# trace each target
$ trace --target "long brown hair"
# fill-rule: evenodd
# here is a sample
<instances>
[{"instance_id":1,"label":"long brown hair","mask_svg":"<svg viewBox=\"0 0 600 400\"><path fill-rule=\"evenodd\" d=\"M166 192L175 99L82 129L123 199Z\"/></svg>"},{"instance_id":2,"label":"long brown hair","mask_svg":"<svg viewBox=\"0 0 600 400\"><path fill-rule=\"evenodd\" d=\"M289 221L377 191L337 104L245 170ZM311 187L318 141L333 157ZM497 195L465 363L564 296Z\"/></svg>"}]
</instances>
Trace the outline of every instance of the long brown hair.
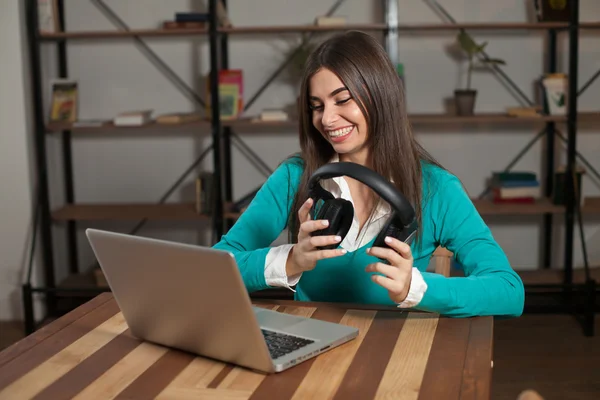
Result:
<instances>
[{"instance_id":1,"label":"long brown hair","mask_svg":"<svg viewBox=\"0 0 600 400\"><path fill-rule=\"evenodd\" d=\"M357 31L349 31L334 36L323 42L307 59L301 85L299 103L299 139L301 151L300 156L304 168L299 187L292 205L288 223L291 241L296 243L299 225L297 211L307 198L309 179L316 169L330 161L334 154L334 149L313 125L311 111L309 107L309 83L313 75L323 68L334 72L346 86L365 117L369 132L366 144L370 150L369 161L370 167L376 172L385 177L390 177L399 191L404 194L415 208L417 221L421 227L422 179L421 161L425 161L440 166L417 142L413 135L406 110L403 85L384 48L370 35Z\"/></svg>"}]
</instances>

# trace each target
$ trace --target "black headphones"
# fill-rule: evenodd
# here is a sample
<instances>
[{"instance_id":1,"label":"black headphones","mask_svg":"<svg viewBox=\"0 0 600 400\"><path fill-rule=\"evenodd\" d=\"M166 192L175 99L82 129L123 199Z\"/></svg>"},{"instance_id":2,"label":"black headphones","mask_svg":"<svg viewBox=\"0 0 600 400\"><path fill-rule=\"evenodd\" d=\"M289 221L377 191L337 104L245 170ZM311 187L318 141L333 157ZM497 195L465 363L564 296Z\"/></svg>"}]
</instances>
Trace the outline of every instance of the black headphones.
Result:
<instances>
[{"instance_id":1,"label":"black headphones","mask_svg":"<svg viewBox=\"0 0 600 400\"><path fill-rule=\"evenodd\" d=\"M384 240L386 236L390 236L410 244L414 238L418 227L414 209L402 193L397 190L393 185L376 172L362 165L350 162L336 162L326 164L315 171L308 182L308 193L314 202L309 213L313 219L329 219L329 225L324 229L312 232L311 236L338 235L343 239L350 229L354 214L354 209L351 202L340 198L336 198L319 184L319 180L342 176L347 176L355 179L368 186L384 200L388 202L392 209L392 214L385 224L375 240L373 246L389 247ZM315 215L318 200L324 200L323 204ZM320 247L322 249L336 249L337 244Z\"/></svg>"}]
</instances>

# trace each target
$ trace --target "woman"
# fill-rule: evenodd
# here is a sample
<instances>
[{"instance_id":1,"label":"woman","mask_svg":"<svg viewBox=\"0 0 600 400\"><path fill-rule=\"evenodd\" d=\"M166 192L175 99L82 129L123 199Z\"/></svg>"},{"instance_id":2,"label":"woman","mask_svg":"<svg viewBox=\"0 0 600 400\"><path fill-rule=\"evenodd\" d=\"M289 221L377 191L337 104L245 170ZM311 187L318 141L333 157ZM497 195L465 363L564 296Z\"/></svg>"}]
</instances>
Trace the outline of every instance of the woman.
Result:
<instances>
[{"instance_id":1,"label":"woman","mask_svg":"<svg viewBox=\"0 0 600 400\"><path fill-rule=\"evenodd\" d=\"M284 161L269 178L233 227L214 247L232 252L238 263L245 284L250 292L273 287L295 287L295 299L303 301L324 301L390 304L441 313L446 316L463 317L480 315L519 316L522 312L524 300L523 284L473 205L457 178L442 168L414 139L406 113L401 82L383 48L368 34L352 31L334 37L324 42L308 59L301 87L299 128L301 153ZM322 229L324 221L311 220L309 212L314 200L307 198L307 183L313 172L326 162L349 161L369 167L392 182L414 206L419 226L418 235L410 246L395 239L387 243L391 248L371 247L390 211L389 205L376 197L368 187L348 177L340 177L321 181L321 185L335 195L351 201L354 207L354 219L346 238L331 236L311 236L311 232ZM432 253L439 246L447 248L464 268L465 277L446 277L426 271ZM270 246L287 227L292 238L290 245ZM316 247L337 244L334 250L320 250Z\"/></svg>"}]
</instances>

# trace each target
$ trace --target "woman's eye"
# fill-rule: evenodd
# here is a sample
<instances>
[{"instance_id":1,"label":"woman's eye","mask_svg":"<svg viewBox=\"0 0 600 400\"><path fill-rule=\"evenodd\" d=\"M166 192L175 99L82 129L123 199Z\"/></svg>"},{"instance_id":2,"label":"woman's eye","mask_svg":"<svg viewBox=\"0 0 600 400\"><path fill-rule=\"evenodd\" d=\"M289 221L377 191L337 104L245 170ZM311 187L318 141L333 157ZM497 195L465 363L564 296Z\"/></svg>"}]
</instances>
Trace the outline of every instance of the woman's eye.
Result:
<instances>
[{"instance_id":1,"label":"woman's eye","mask_svg":"<svg viewBox=\"0 0 600 400\"><path fill-rule=\"evenodd\" d=\"M335 103L338 105L340 105L345 103L349 101L352 98L348 98L346 99L340 100Z\"/></svg>"},{"instance_id":2,"label":"woman's eye","mask_svg":"<svg viewBox=\"0 0 600 400\"><path fill-rule=\"evenodd\" d=\"M324 106L320 105L316 105L313 104L309 105L309 108L314 111L317 110L323 109L321 108Z\"/></svg>"}]
</instances>

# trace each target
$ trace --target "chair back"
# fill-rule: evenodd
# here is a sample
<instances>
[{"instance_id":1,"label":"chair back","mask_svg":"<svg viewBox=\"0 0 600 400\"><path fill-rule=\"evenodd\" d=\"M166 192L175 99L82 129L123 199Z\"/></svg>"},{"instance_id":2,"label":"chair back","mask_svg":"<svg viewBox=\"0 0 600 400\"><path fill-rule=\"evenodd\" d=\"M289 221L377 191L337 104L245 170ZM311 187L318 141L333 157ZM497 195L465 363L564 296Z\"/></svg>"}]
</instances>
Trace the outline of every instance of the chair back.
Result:
<instances>
[{"instance_id":1,"label":"chair back","mask_svg":"<svg viewBox=\"0 0 600 400\"><path fill-rule=\"evenodd\" d=\"M453 253L442 247L438 247L433 253L434 261L434 266L435 272L444 276L449 277L450 275L451 264L451 260Z\"/></svg>"}]
</instances>

